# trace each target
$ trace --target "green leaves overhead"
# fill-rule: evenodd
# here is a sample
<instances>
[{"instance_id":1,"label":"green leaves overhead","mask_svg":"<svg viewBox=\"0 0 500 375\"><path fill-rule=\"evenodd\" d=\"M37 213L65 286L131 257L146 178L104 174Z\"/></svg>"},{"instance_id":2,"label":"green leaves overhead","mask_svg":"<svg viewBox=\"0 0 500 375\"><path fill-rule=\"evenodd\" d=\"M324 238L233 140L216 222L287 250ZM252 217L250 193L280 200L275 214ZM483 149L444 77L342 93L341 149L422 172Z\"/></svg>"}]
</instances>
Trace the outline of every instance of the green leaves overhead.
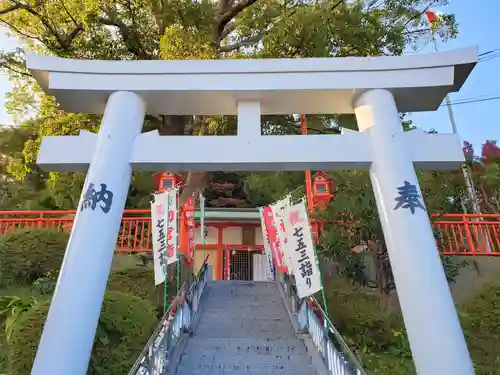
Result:
<instances>
[{"instance_id":1,"label":"green leaves overhead","mask_svg":"<svg viewBox=\"0 0 500 375\"><path fill-rule=\"evenodd\" d=\"M0 21L21 43L17 51L0 53L0 65L11 74L13 89L7 98L7 109L18 125L29 128L34 136L25 141L21 154L8 160L11 177L23 179L36 172L34 164L39 148L41 136L78 134L79 129L95 131L99 128L100 116L68 113L61 110L53 98L46 96L25 69L22 53L32 51L41 54L80 59L135 60L175 59L260 58L352 56L401 54L405 47L430 35L422 15L429 6L439 5L439 1L419 0L350 1L332 0L309 1L271 0L144 0L88 0L84 1L64 0L53 2L33 0L0 0ZM217 135L236 134L236 119L229 117L177 116L147 116L143 131L158 129L161 134L212 134ZM61 208L73 208L83 178L61 174L50 174L50 180L44 175L42 181L50 203L42 203ZM267 116L263 118L263 134L300 134L299 121L291 116ZM330 116L309 116L309 133L330 133L338 130L337 126L346 119ZM132 189L135 197L149 195L152 185L136 184L140 179L134 179ZM131 199L127 205L143 204L144 200ZM451 16L448 21L449 28L457 30ZM203 189L205 185L196 186L191 189ZM206 177L198 181L209 181Z\"/></svg>"}]
</instances>

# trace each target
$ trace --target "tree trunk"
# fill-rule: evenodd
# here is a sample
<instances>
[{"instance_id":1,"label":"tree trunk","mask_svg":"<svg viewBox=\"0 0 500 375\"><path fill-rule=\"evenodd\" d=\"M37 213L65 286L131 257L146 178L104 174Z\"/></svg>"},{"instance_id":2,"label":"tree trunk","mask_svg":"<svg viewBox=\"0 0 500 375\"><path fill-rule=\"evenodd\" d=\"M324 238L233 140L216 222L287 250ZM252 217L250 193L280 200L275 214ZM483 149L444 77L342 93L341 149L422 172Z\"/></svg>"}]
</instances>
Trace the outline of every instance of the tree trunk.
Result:
<instances>
[{"instance_id":1,"label":"tree trunk","mask_svg":"<svg viewBox=\"0 0 500 375\"><path fill-rule=\"evenodd\" d=\"M184 178L184 184L182 188L179 200L180 200L179 204L181 205L194 193L203 191L208 186L209 180L209 176L207 172L192 172L186 171ZM182 135L187 136L192 136L192 128L191 124L192 120L192 116L169 116L168 119L169 125L165 130L166 135L174 135L178 136Z\"/></svg>"}]
</instances>

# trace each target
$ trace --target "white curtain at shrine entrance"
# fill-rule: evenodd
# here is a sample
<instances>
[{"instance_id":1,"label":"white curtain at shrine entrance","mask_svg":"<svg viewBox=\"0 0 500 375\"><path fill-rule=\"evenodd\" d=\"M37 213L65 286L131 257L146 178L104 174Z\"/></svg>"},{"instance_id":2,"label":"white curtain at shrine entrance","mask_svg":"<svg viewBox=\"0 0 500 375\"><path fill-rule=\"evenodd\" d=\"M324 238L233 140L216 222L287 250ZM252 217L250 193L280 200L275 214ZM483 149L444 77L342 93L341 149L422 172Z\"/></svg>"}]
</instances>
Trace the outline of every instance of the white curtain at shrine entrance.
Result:
<instances>
[{"instance_id":1,"label":"white curtain at shrine entrance","mask_svg":"<svg viewBox=\"0 0 500 375\"><path fill-rule=\"evenodd\" d=\"M253 281L269 281L268 278L268 263L266 255L267 254L255 252L253 255Z\"/></svg>"}]
</instances>

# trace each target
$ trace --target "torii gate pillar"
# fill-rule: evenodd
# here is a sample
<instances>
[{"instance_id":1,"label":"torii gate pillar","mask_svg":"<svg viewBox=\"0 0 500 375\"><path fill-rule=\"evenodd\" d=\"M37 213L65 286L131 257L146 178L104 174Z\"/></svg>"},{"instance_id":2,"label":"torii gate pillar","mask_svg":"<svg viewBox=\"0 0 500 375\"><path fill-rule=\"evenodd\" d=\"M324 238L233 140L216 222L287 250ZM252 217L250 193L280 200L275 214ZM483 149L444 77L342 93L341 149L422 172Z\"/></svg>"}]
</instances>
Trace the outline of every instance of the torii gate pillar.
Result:
<instances>
[{"instance_id":1,"label":"torii gate pillar","mask_svg":"<svg viewBox=\"0 0 500 375\"><path fill-rule=\"evenodd\" d=\"M415 207L413 212L408 209L397 209L398 188L408 182L417 188L416 192L422 197L412 158L403 142L399 142L399 136L403 131L398 110L392 94L388 91L379 89L366 92L357 99L354 106L359 130L368 134L375 152L370 170L370 175L394 277L399 300L417 373L421 375L445 374L450 375L470 375L474 372L466 344L443 268L430 222L423 201L419 200L421 207Z\"/></svg>"},{"instance_id":2,"label":"torii gate pillar","mask_svg":"<svg viewBox=\"0 0 500 375\"><path fill-rule=\"evenodd\" d=\"M145 114L145 104L139 96L130 92L114 92L108 99L95 150L87 175L56 287L31 373L35 375L62 374L86 375L115 248L131 177L132 169L129 161L132 145L136 137L141 133Z\"/></svg>"}]
</instances>

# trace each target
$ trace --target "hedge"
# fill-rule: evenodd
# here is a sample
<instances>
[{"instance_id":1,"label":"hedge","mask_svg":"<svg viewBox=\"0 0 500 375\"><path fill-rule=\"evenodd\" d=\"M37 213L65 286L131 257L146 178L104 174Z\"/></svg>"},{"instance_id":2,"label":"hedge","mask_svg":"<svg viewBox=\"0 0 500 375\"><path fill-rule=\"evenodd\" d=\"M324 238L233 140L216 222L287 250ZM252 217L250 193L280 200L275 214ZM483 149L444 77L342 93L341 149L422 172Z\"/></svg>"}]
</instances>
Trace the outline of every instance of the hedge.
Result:
<instances>
[{"instance_id":1,"label":"hedge","mask_svg":"<svg viewBox=\"0 0 500 375\"><path fill-rule=\"evenodd\" d=\"M377 375L381 374L406 375L416 374L400 311L386 312L380 306L377 295L363 288L357 288L341 283L332 283L326 287L328 308L334 322L350 347L359 354L366 369L370 374ZM473 297L458 306L457 309L475 368L476 375L500 375L500 280L486 285Z\"/></svg>"},{"instance_id":2,"label":"hedge","mask_svg":"<svg viewBox=\"0 0 500 375\"><path fill-rule=\"evenodd\" d=\"M476 375L500 375L500 280L487 284L473 297L463 303L460 307L460 318L468 344L476 369Z\"/></svg>"},{"instance_id":3,"label":"hedge","mask_svg":"<svg viewBox=\"0 0 500 375\"><path fill-rule=\"evenodd\" d=\"M105 297L93 349L88 375L126 374L134 363L148 339L156 322L152 304L138 297L116 292L108 292ZM43 326L49 307L49 302L44 302L25 313L16 324L9 347L9 375L29 375ZM74 316L75 324L78 324L78 317Z\"/></svg>"},{"instance_id":4,"label":"hedge","mask_svg":"<svg viewBox=\"0 0 500 375\"><path fill-rule=\"evenodd\" d=\"M69 238L69 234L65 232L60 232L50 229L24 229L0 236L0 287L4 287L10 285L30 285L39 278L43 277L45 273L50 272L56 277L62 262L67 242Z\"/></svg>"},{"instance_id":5,"label":"hedge","mask_svg":"<svg viewBox=\"0 0 500 375\"><path fill-rule=\"evenodd\" d=\"M145 266L138 266L125 268L111 272L108 282L108 290L125 293L140 297L151 302L160 314L162 314L163 308L163 283L155 288L153 266L147 265ZM167 288L168 301L176 295L176 271L175 267L170 266L168 272L169 272Z\"/></svg>"}]
</instances>

